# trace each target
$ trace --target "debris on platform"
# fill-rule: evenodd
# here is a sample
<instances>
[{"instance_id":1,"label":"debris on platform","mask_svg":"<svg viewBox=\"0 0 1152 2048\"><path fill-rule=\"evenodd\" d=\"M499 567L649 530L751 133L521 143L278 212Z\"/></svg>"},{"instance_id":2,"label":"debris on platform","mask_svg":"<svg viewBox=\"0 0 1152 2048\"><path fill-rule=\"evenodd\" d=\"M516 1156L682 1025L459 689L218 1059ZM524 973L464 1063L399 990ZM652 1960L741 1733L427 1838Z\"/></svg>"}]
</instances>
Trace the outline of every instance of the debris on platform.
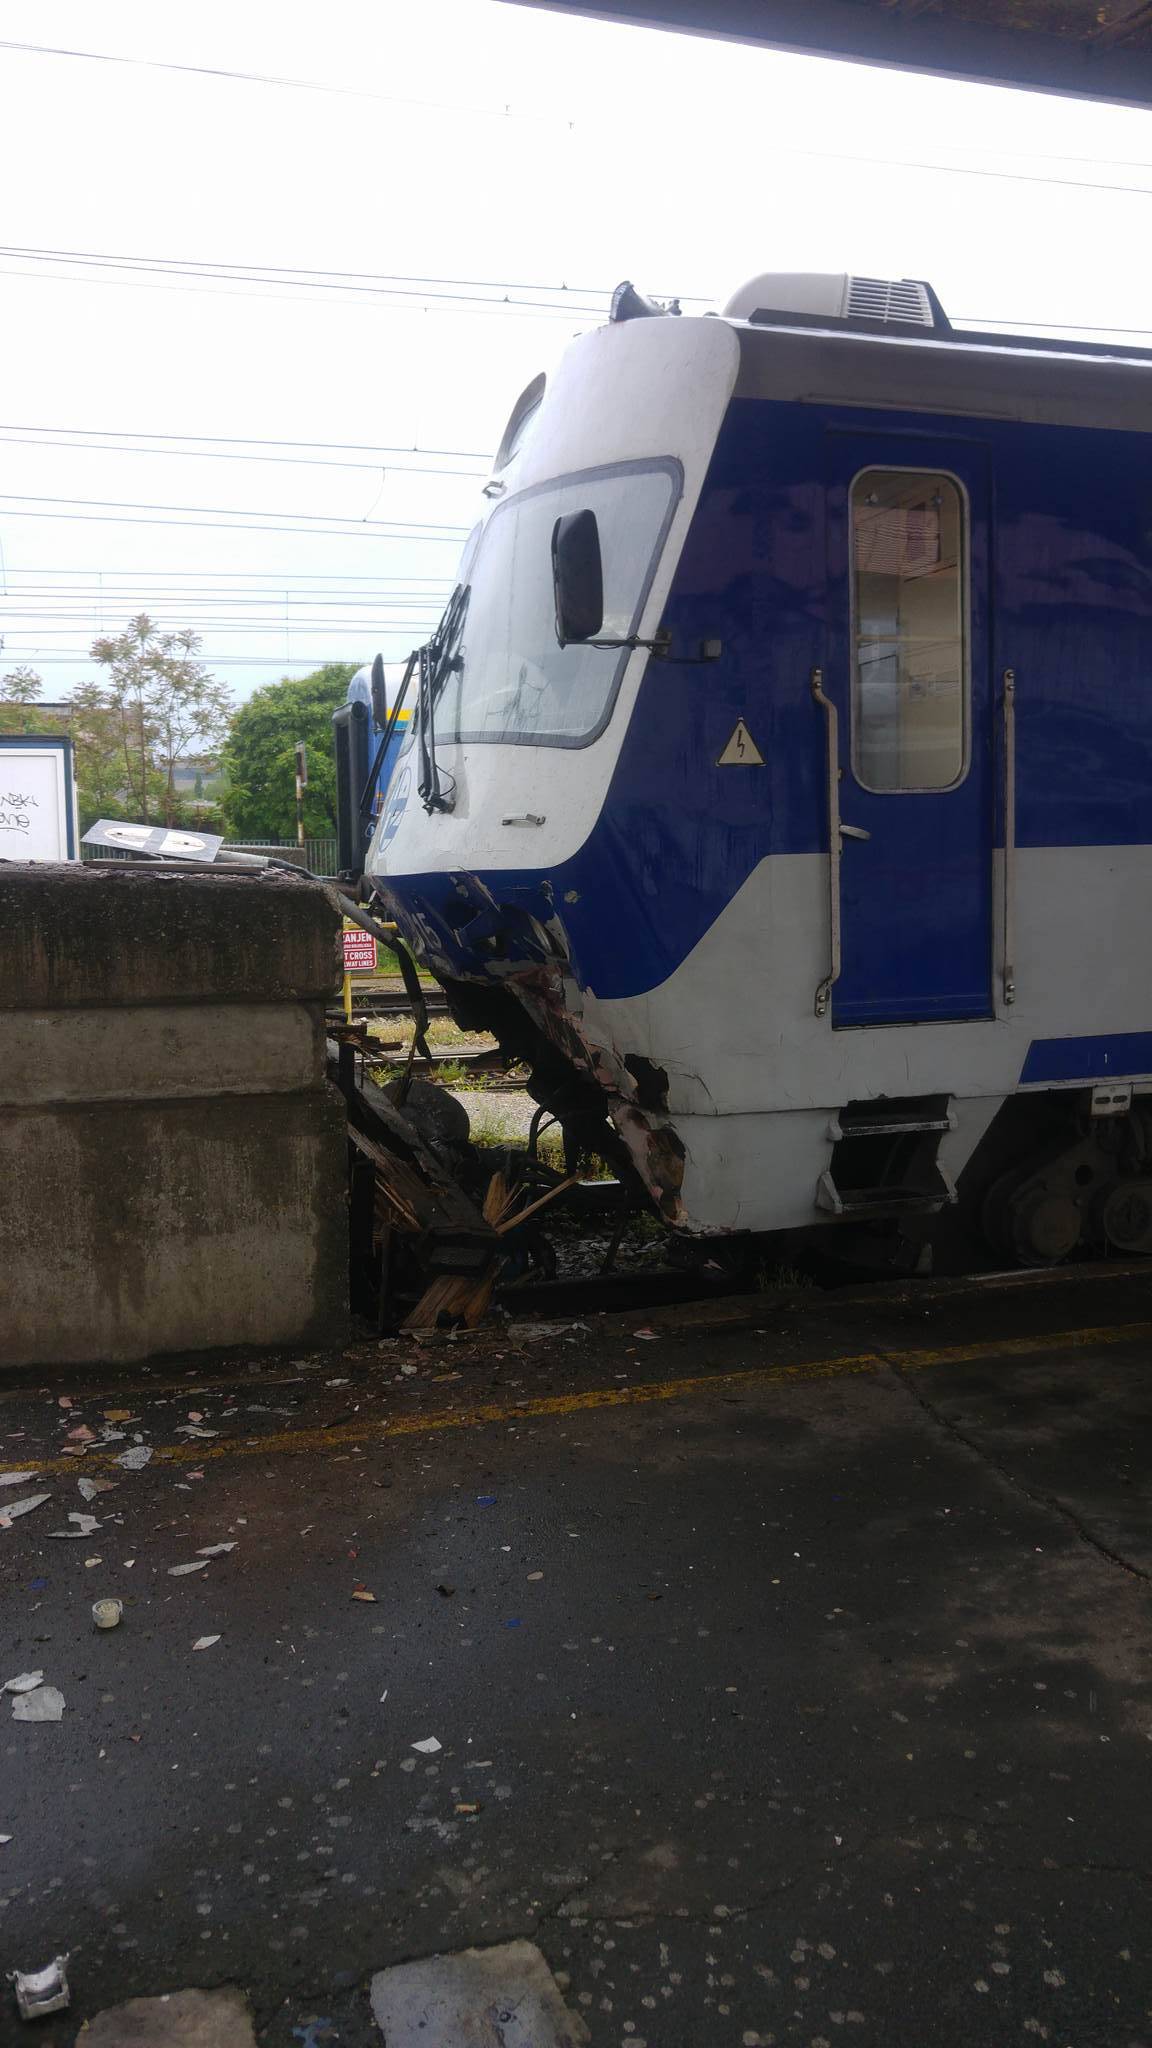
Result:
<instances>
[{"instance_id":1,"label":"debris on platform","mask_svg":"<svg viewBox=\"0 0 1152 2048\"><path fill-rule=\"evenodd\" d=\"M220 1634L212 1634L199 1637L192 1646L194 1652L200 1652L205 1651L216 1645L221 1639Z\"/></svg>"},{"instance_id":2,"label":"debris on platform","mask_svg":"<svg viewBox=\"0 0 1152 2048\"><path fill-rule=\"evenodd\" d=\"M413 1742L411 1746L416 1751L422 1754L431 1755L439 1753L444 1745L433 1735Z\"/></svg>"},{"instance_id":3,"label":"debris on platform","mask_svg":"<svg viewBox=\"0 0 1152 2048\"><path fill-rule=\"evenodd\" d=\"M90 1502L101 1493L116 1489L116 1483L108 1479L98 1478L81 1477L77 1482L78 1489L85 1500Z\"/></svg>"},{"instance_id":4,"label":"debris on platform","mask_svg":"<svg viewBox=\"0 0 1152 2048\"><path fill-rule=\"evenodd\" d=\"M187 1990L150 1998L136 1998L96 2015L83 2035L84 2048L257 2048L251 2009L247 1998L235 1988L209 1991Z\"/></svg>"},{"instance_id":5,"label":"debris on platform","mask_svg":"<svg viewBox=\"0 0 1152 2048\"><path fill-rule=\"evenodd\" d=\"M205 1556L194 1560L169 1567L168 1576L179 1576L186 1575L206 1569L209 1561Z\"/></svg>"},{"instance_id":6,"label":"debris on platform","mask_svg":"<svg viewBox=\"0 0 1152 2048\"><path fill-rule=\"evenodd\" d=\"M583 2021L568 2009L543 1954L534 1944L521 1940L483 1949L475 1949L399 1965L376 1974L371 1981L372 2012L389 2048L422 2048L433 2037L437 2048L467 2048L490 2035L511 2048L577 2048L591 2038Z\"/></svg>"},{"instance_id":7,"label":"debris on platform","mask_svg":"<svg viewBox=\"0 0 1152 2048\"><path fill-rule=\"evenodd\" d=\"M123 1616L123 1602L115 1597L101 1598L92 1604L92 1618L97 1628L107 1630L118 1626Z\"/></svg>"},{"instance_id":8,"label":"debris on platform","mask_svg":"<svg viewBox=\"0 0 1152 2048\"><path fill-rule=\"evenodd\" d=\"M77 1539L87 1537L100 1528L101 1523L95 1516L78 1511L69 1511L68 1520L77 1526L66 1529L47 1532L50 1539Z\"/></svg>"},{"instance_id":9,"label":"debris on platform","mask_svg":"<svg viewBox=\"0 0 1152 2048\"><path fill-rule=\"evenodd\" d=\"M30 1723L58 1723L62 1718L66 1703L62 1694L55 1686L40 1685L35 1688L18 1694L13 1701L12 1720Z\"/></svg>"},{"instance_id":10,"label":"debris on platform","mask_svg":"<svg viewBox=\"0 0 1152 2048\"><path fill-rule=\"evenodd\" d=\"M0 1474L0 1487L4 1488L19 1484L33 1483L38 1475L35 1471L13 1471Z\"/></svg>"},{"instance_id":11,"label":"debris on platform","mask_svg":"<svg viewBox=\"0 0 1152 2048\"><path fill-rule=\"evenodd\" d=\"M51 1963L36 1971L24 1972L17 1970L8 1973L14 1987L20 2018L27 2020L36 2019L66 2009L70 2002L70 1993L67 1981L66 1968L69 1958L67 1954L56 1956Z\"/></svg>"},{"instance_id":12,"label":"debris on platform","mask_svg":"<svg viewBox=\"0 0 1152 2048\"><path fill-rule=\"evenodd\" d=\"M126 1470L135 1472L144 1468L152 1458L153 1452L149 1446L137 1445L117 1456L115 1460L116 1464Z\"/></svg>"},{"instance_id":13,"label":"debris on platform","mask_svg":"<svg viewBox=\"0 0 1152 2048\"><path fill-rule=\"evenodd\" d=\"M33 1511L51 1497L49 1491L23 1497L11 1502L6 1502L0 1511L0 1528L7 1528L13 1520Z\"/></svg>"},{"instance_id":14,"label":"debris on platform","mask_svg":"<svg viewBox=\"0 0 1152 2048\"><path fill-rule=\"evenodd\" d=\"M20 1694L33 1690L42 1683L44 1674L42 1670L22 1673L10 1679L0 1686L0 1693Z\"/></svg>"}]
</instances>

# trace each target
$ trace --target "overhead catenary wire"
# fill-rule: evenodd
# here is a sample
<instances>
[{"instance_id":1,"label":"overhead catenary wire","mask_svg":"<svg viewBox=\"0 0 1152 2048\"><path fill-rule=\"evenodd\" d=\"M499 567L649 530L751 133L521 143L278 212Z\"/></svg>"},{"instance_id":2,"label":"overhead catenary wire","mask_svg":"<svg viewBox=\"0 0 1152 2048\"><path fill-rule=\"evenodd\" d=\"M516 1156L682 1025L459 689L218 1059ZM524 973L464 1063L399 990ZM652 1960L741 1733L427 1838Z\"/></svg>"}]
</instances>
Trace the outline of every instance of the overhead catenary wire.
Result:
<instances>
[{"instance_id":1,"label":"overhead catenary wire","mask_svg":"<svg viewBox=\"0 0 1152 2048\"><path fill-rule=\"evenodd\" d=\"M324 449L376 454L420 454L426 456L466 459L484 463L490 462L490 451L426 448L416 443L386 444L355 443L228 435L209 435L168 431L163 433L139 429L111 429L96 427L48 426L38 423L0 423L0 432L8 431L43 434L94 434L109 439L128 438L141 441L172 441L206 443L224 446Z\"/></svg>"},{"instance_id":2,"label":"overhead catenary wire","mask_svg":"<svg viewBox=\"0 0 1152 2048\"><path fill-rule=\"evenodd\" d=\"M0 48L23 54L148 69L258 85L263 87L367 99L422 110L449 111L485 117L539 121L572 129L578 124L573 116L515 109L511 102L487 107L379 93L368 88L214 66L185 64L181 62L1 39ZM1057 185L1084 185L1088 189L1149 192L1152 188L1094 184L1087 187L1087 181L1029 177L1028 173L1000 172L965 166L946 166L909 160L862 157L786 144L761 144L766 153L877 163L886 167L952 171L959 175L980 175ZM1046 161L1092 163L1095 159L1059 153L985 149L984 154L1005 157L1029 156ZM1134 169L1152 169L1146 162L1121 157L1098 160ZM964 143L941 145L955 153L981 146Z\"/></svg>"},{"instance_id":3,"label":"overhead catenary wire","mask_svg":"<svg viewBox=\"0 0 1152 2048\"><path fill-rule=\"evenodd\" d=\"M484 309L541 311L601 320L614 287L426 277L410 274L328 271L212 260L93 251L55 250L27 245L0 245L0 255L17 256L24 260L148 274L183 275L209 283L274 282L302 289L407 296ZM1143 335L1152 331L1139 325L1047 321L974 313L953 315L954 322L1075 333ZM799 155L831 155L837 160L895 168L942 170L944 166L831 152L799 151ZM482 451L397 449L370 452L414 452L486 461ZM1118 189L1152 197L1152 187L1095 186L1083 180L1057 181L1081 190ZM681 304L712 306L720 295L677 292L675 296ZM331 446L368 452L365 444L259 443L243 440L243 446ZM241 437L171 436L172 440L225 440L240 446ZM545 300L514 299L508 295L519 292L549 293ZM973 167L955 167L965 175L996 175ZM102 432L98 429L42 429L38 432ZM163 437L138 433L130 438L143 440ZM460 288L451 292L433 289L444 284ZM126 430L116 430L118 438L127 438Z\"/></svg>"},{"instance_id":4,"label":"overhead catenary wire","mask_svg":"<svg viewBox=\"0 0 1152 2048\"><path fill-rule=\"evenodd\" d=\"M255 508L173 505L148 501L125 501L68 497L29 493L23 494L0 492L0 503L36 503L164 512L218 514L266 519L271 518L295 519L306 517L325 524L387 526L408 531L442 532L465 537L468 527L443 522L358 519L356 515L327 515L308 512L277 512L275 508Z\"/></svg>"},{"instance_id":5,"label":"overhead catenary wire","mask_svg":"<svg viewBox=\"0 0 1152 2048\"><path fill-rule=\"evenodd\" d=\"M460 539L452 533L389 533L361 524L344 531L305 526L272 526L246 521L219 519L158 518L140 514L94 513L79 511L39 511L20 509L4 512L3 517L13 519L45 519L65 522L127 524L157 527L209 529L333 539L368 539L378 541L402 541L406 544L444 544L460 546Z\"/></svg>"},{"instance_id":6,"label":"overhead catenary wire","mask_svg":"<svg viewBox=\"0 0 1152 2048\"><path fill-rule=\"evenodd\" d=\"M190 448L173 445L134 446L126 442L114 444L99 440L53 438L48 435L19 435L0 429L0 446L31 446L57 448L72 452L159 456L171 461L187 459L209 459L237 464L272 464L299 467L321 467L395 477L414 475L481 481L487 473L483 468L465 469L392 462L376 463L309 456L295 456Z\"/></svg>"}]
</instances>

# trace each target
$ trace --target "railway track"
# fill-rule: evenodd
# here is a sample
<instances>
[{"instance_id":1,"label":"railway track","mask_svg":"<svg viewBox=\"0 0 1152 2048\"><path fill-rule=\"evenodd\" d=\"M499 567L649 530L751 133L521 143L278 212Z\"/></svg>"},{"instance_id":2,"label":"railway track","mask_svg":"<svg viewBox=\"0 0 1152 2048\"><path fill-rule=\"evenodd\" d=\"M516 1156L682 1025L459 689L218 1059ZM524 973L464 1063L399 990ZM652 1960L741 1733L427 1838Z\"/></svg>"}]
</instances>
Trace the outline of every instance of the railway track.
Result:
<instances>
[{"instance_id":1,"label":"railway track","mask_svg":"<svg viewBox=\"0 0 1152 2048\"><path fill-rule=\"evenodd\" d=\"M404 990L377 990L362 993L353 987L353 1018L410 1016L412 1005ZM448 1004L445 996L439 988L427 987L422 990L428 1015L448 1015ZM334 1014L339 1006L333 1005L332 1010Z\"/></svg>"}]
</instances>

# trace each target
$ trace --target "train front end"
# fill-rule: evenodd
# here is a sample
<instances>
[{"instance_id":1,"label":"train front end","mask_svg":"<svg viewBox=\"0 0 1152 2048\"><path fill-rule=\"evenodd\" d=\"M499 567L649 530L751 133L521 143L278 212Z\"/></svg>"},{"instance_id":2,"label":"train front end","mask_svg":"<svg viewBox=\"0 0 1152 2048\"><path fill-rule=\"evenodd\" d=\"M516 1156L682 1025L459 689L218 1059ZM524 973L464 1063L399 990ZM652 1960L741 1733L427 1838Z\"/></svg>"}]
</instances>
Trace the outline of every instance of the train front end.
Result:
<instances>
[{"instance_id":1,"label":"train front end","mask_svg":"<svg viewBox=\"0 0 1152 2048\"><path fill-rule=\"evenodd\" d=\"M650 663L708 657L665 645L659 634L669 590L737 375L740 347L729 325L714 319L661 316L633 294L610 324L575 341L551 380L537 379L514 409L485 492L486 508L464 551L454 602L413 683L415 706L369 849L366 877L410 947L447 990L458 1022L494 1032L505 1050L529 1061L532 1093L563 1122L567 1137L634 1169L668 1221L684 1227L683 1150L667 1107L666 1080L644 1034L642 995L666 978L677 953L661 909L660 872L667 856L667 731L650 747L632 729L637 696ZM557 620L556 544L593 534L593 561L576 559L576 581L599 578L586 628L566 644ZM687 755L693 740L690 726L671 741ZM622 998L630 1019L623 1044L618 1023Z\"/></svg>"}]
</instances>

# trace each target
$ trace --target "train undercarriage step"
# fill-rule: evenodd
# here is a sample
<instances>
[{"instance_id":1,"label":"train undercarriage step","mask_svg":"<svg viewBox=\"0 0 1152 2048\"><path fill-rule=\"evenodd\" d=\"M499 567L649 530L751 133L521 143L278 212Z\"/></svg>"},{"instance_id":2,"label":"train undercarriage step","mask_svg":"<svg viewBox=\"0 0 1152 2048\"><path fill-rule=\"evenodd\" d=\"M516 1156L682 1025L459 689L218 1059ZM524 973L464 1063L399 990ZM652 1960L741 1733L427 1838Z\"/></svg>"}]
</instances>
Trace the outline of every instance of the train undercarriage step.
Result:
<instances>
[{"instance_id":1,"label":"train undercarriage step","mask_svg":"<svg viewBox=\"0 0 1152 2048\"><path fill-rule=\"evenodd\" d=\"M947 1095L853 1101L832 1116L828 1126L833 1148L830 1166L819 1178L816 1207L833 1216L856 1217L932 1213L955 1201L955 1188L936 1157L941 1136L956 1126Z\"/></svg>"}]
</instances>

